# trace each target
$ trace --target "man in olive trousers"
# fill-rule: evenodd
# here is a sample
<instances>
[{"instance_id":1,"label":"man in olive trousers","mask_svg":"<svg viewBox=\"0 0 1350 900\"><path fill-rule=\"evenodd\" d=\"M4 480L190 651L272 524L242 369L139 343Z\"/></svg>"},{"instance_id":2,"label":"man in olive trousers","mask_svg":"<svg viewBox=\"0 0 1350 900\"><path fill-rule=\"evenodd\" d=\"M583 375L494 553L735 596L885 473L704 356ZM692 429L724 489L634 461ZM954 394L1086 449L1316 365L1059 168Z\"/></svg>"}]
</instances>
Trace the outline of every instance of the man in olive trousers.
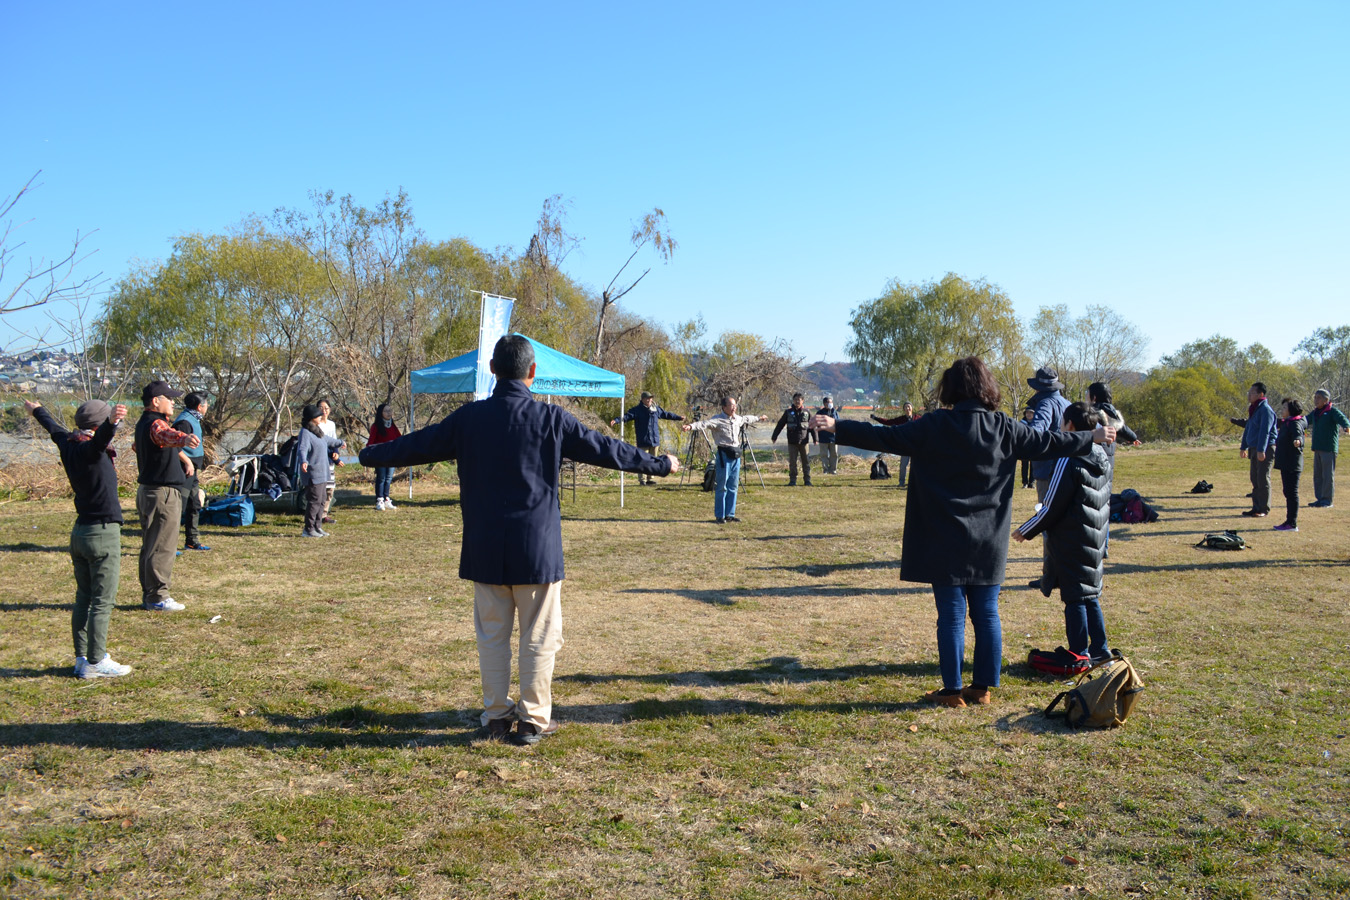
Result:
<instances>
[{"instance_id":1,"label":"man in olive trousers","mask_svg":"<svg viewBox=\"0 0 1350 900\"><path fill-rule=\"evenodd\" d=\"M200 445L200 438L173 429L170 424L174 403L184 393L161 381L153 381L144 388L142 396L145 410L136 426L133 448L137 455L138 475L137 508L142 527L142 544L139 560L139 569L143 609L155 611L180 611L185 607L170 596L170 585L181 518L182 496L187 480L184 464L179 455L179 448L195 448Z\"/></svg>"}]
</instances>

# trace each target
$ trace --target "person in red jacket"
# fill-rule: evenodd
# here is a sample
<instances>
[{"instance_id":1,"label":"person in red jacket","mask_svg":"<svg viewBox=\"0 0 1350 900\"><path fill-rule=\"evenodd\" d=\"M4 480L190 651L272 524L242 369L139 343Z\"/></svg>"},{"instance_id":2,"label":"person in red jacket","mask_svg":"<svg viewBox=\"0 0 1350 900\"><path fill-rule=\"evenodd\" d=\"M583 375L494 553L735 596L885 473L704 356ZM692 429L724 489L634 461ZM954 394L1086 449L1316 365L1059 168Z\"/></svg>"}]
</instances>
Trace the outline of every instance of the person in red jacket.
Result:
<instances>
[{"instance_id":1,"label":"person in red jacket","mask_svg":"<svg viewBox=\"0 0 1350 900\"><path fill-rule=\"evenodd\" d=\"M377 407L375 421L370 427L367 446L373 446L392 441L401 437L401 433L393 420L387 402ZM375 467L375 490L377 497L376 510L395 510L396 508L389 496L394 467Z\"/></svg>"}]
</instances>

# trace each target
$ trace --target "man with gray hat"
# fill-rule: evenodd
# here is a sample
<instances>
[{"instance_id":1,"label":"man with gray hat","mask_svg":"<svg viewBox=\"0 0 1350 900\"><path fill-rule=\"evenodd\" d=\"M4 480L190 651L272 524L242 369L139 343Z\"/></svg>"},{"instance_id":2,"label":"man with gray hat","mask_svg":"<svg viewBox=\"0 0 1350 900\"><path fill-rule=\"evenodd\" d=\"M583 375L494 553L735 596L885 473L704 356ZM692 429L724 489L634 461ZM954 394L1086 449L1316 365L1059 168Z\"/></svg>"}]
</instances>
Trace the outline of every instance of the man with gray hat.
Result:
<instances>
[{"instance_id":1,"label":"man with gray hat","mask_svg":"<svg viewBox=\"0 0 1350 900\"><path fill-rule=\"evenodd\" d=\"M653 394L642 390L639 404L631 409L620 419L611 420L610 425L614 426L632 420L635 424L635 445L641 450L654 457L660 458L660 435L659 420L684 421L684 417L667 411L655 404ZM654 475L643 476L639 473L639 484L655 485Z\"/></svg>"},{"instance_id":2,"label":"man with gray hat","mask_svg":"<svg viewBox=\"0 0 1350 900\"><path fill-rule=\"evenodd\" d=\"M1065 386L1059 381L1057 370L1050 366L1042 366L1027 382L1036 392L1026 404L1033 414L1027 424L1035 429L1055 433L1060 432L1064 414L1071 404L1062 392ZM1046 460L1033 460L1031 468L1037 494L1038 505L1044 502L1058 460ZM1032 588L1040 588L1040 579L1029 582ZM1043 541L1043 556L1048 554L1048 543Z\"/></svg>"},{"instance_id":3,"label":"man with gray hat","mask_svg":"<svg viewBox=\"0 0 1350 900\"><path fill-rule=\"evenodd\" d=\"M162 381L152 381L143 389L142 398L145 409L136 426L133 447L137 457L138 473L137 508L142 526L142 545L139 558L139 568L143 609L157 611L178 611L185 608L169 594L182 506L182 493L187 481L185 466L178 453L184 447L194 449L200 445L199 437L173 429L170 424L175 399L183 396L183 392Z\"/></svg>"},{"instance_id":4,"label":"man with gray hat","mask_svg":"<svg viewBox=\"0 0 1350 900\"><path fill-rule=\"evenodd\" d=\"M132 667L116 663L106 651L108 627L119 584L121 551L120 536L123 517L117 491L118 481L111 442L127 411L124 405L111 406L103 400L90 400L81 405L75 412L76 432L68 432L39 402L25 401L26 408L50 435L57 448L73 491L77 517L71 533L70 553L77 585L72 622L75 657L74 674L80 678L117 677L131 673Z\"/></svg>"},{"instance_id":5,"label":"man with gray hat","mask_svg":"<svg viewBox=\"0 0 1350 900\"><path fill-rule=\"evenodd\" d=\"M1311 444L1314 460L1313 482L1315 501L1308 505L1313 508L1328 508L1333 506L1335 468L1340 433L1350 433L1350 419L1339 409L1332 405L1330 393L1325 389L1318 389L1314 395L1314 409L1308 414L1309 428L1312 433Z\"/></svg>"}]
</instances>

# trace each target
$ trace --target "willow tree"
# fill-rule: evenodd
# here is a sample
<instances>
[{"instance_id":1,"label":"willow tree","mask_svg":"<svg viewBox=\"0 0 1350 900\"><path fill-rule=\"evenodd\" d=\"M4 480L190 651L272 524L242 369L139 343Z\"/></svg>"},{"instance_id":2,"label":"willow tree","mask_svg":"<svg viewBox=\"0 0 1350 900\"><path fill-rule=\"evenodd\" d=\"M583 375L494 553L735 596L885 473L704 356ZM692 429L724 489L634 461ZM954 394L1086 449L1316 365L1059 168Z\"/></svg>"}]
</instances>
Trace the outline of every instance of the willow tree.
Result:
<instances>
[{"instance_id":1,"label":"willow tree","mask_svg":"<svg viewBox=\"0 0 1350 900\"><path fill-rule=\"evenodd\" d=\"M973 355L982 357L995 369L1009 347L1020 347L1020 325L1009 297L1000 288L984 280L969 281L950 272L939 281L920 283L889 282L882 295L852 310L853 337L844 350L865 375L879 379L887 392L916 400L928 407L936 405L939 377L955 359Z\"/></svg>"},{"instance_id":2,"label":"willow tree","mask_svg":"<svg viewBox=\"0 0 1350 900\"><path fill-rule=\"evenodd\" d=\"M169 260L132 272L117 284L95 326L97 342L106 348L108 366L121 369L136 362L139 380L163 376L209 394L212 402L205 426L208 436L243 426L254 429L253 447L279 428L288 400L319 362L311 315L321 289L320 272L303 248L267 232L255 221L224 235L186 235L177 240Z\"/></svg>"}]
</instances>

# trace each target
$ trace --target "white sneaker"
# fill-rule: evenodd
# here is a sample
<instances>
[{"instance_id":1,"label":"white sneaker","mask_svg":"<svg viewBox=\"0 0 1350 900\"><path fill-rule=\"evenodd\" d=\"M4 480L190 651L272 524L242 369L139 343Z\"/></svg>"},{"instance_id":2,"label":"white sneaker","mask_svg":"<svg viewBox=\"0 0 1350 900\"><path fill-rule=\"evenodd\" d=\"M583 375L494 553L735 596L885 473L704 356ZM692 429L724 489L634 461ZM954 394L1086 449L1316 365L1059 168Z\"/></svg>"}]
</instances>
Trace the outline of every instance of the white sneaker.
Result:
<instances>
[{"instance_id":1,"label":"white sneaker","mask_svg":"<svg viewBox=\"0 0 1350 900\"><path fill-rule=\"evenodd\" d=\"M385 509L385 502L383 498L377 498L376 507L377 511L381 511Z\"/></svg>"},{"instance_id":2,"label":"white sneaker","mask_svg":"<svg viewBox=\"0 0 1350 900\"><path fill-rule=\"evenodd\" d=\"M102 677L118 677L127 675L132 671L132 667L115 662L107 653L98 664L86 664L78 676L85 679L90 679Z\"/></svg>"},{"instance_id":3,"label":"white sneaker","mask_svg":"<svg viewBox=\"0 0 1350 900\"><path fill-rule=\"evenodd\" d=\"M172 598L166 598L154 603L143 603L143 608L147 610L156 611L180 611L186 608L185 606Z\"/></svg>"},{"instance_id":4,"label":"white sneaker","mask_svg":"<svg viewBox=\"0 0 1350 900\"><path fill-rule=\"evenodd\" d=\"M393 503L391 499L385 497L384 504L384 509L389 510L394 510L397 508Z\"/></svg>"}]
</instances>

